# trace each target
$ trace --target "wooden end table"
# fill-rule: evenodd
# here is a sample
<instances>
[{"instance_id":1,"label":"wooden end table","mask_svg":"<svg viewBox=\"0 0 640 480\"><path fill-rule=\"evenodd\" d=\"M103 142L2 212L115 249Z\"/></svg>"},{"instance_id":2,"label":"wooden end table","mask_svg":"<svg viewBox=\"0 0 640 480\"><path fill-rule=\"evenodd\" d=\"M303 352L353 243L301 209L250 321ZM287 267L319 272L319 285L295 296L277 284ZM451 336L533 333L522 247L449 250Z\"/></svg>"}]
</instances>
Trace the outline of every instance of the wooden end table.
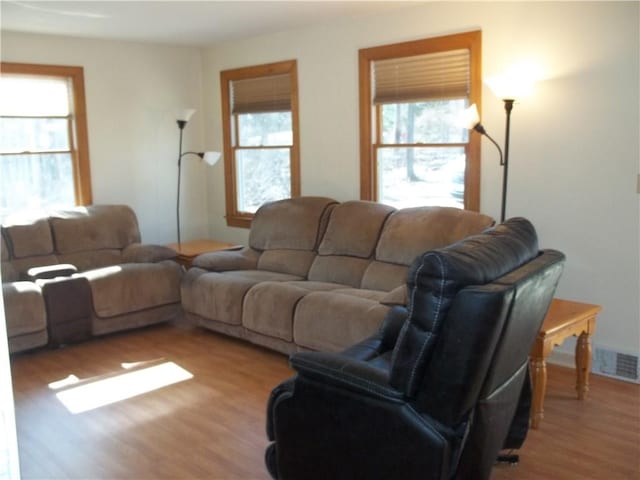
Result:
<instances>
[{"instance_id":1,"label":"wooden end table","mask_svg":"<svg viewBox=\"0 0 640 480\"><path fill-rule=\"evenodd\" d=\"M531 428L537 429L543 417L543 405L547 382L546 359L555 346L559 345L567 338L571 336L577 336L578 338L575 350L575 360L577 381L576 386L578 399L583 400L588 392L592 353L591 348L591 337L595 330L596 317L601 310L601 306L554 298L533 346L530 355L531 375L533 388L530 421Z\"/></svg>"},{"instance_id":2,"label":"wooden end table","mask_svg":"<svg viewBox=\"0 0 640 480\"><path fill-rule=\"evenodd\" d=\"M225 250L239 249L243 247L234 243L203 239L195 240L177 243L173 243L166 245L178 253L177 261L186 268L189 268L195 257L203 253Z\"/></svg>"}]
</instances>

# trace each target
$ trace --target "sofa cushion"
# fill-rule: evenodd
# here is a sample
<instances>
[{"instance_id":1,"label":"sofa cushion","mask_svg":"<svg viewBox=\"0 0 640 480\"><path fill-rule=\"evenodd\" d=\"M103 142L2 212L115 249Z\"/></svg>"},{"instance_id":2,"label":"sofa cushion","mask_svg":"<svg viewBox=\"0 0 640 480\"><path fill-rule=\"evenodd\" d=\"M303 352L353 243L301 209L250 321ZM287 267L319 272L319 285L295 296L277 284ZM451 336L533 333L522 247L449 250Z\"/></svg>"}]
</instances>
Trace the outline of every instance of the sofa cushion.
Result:
<instances>
[{"instance_id":1,"label":"sofa cushion","mask_svg":"<svg viewBox=\"0 0 640 480\"><path fill-rule=\"evenodd\" d=\"M405 265L409 265L421 254L426 251L447 246L471 235L476 234L491 226L494 222L491 217L476 212L450 207L415 207L396 211L388 219L383 228L381 236L376 249L376 259L381 261Z\"/></svg>"},{"instance_id":2,"label":"sofa cushion","mask_svg":"<svg viewBox=\"0 0 640 480\"><path fill-rule=\"evenodd\" d=\"M364 273L361 284L362 288L377 290L389 291L401 285L405 285L408 267L405 265L376 261L372 261L369 265Z\"/></svg>"},{"instance_id":3,"label":"sofa cushion","mask_svg":"<svg viewBox=\"0 0 640 480\"><path fill-rule=\"evenodd\" d=\"M111 266L87 271L77 275L88 279L91 289L95 314L99 317L111 317L156 307L180 302L180 283L182 275L181 267L177 263L170 261L140 264L131 263Z\"/></svg>"},{"instance_id":4,"label":"sofa cushion","mask_svg":"<svg viewBox=\"0 0 640 480\"><path fill-rule=\"evenodd\" d=\"M395 209L389 206L373 202L363 201L350 201L337 205L332 209L326 231L318 250L319 255L343 255L364 258L369 258L373 255L380 233L382 226L387 218Z\"/></svg>"},{"instance_id":5,"label":"sofa cushion","mask_svg":"<svg viewBox=\"0 0 640 480\"><path fill-rule=\"evenodd\" d=\"M207 320L213 320L239 326L242 322L242 315L244 299L250 288L259 283L267 281L283 281L300 280L301 277L281 273L255 270L223 272L209 272L197 267L191 267L184 276L181 287L182 295L182 304L185 311L199 316Z\"/></svg>"},{"instance_id":6,"label":"sofa cushion","mask_svg":"<svg viewBox=\"0 0 640 480\"><path fill-rule=\"evenodd\" d=\"M7 241L10 245L13 253L13 257L18 259L27 257L52 255L54 251L52 236L48 220L45 218L37 218L24 223L3 226L4 233Z\"/></svg>"},{"instance_id":7,"label":"sofa cushion","mask_svg":"<svg viewBox=\"0 0 640 480\"><path fill-rule=\"evenodd\" d=\"M293 331L294 340L297 345L307 349L325 351L340 351L372 335L377 331L389 308L381 304L376 300L345 294L338 294L334 292L310 292L299 301L294 314Z\"/></svg>"},{"instance_id":8,"label":"sofa cushion","mask_svg":"<svg viewBox=\"0 0 640 480\"><path fill-rule=\"evenodd\" d=\"M41 289L38 285L32 282L21 282L15 282L3 283L2 288L5 310L7 333L8 338L38 332L46 329L46 314L44 301Z\"/></svg>"},{"instance_id":9,"label":"sofa cushion","mask_svg":"<svg viewBox=\"0 0 640 480\"><path fill-rule=\"evenodd\" d=\"M66 263L74 265L81 272L124 263L121 249L102 249L100 250L75 252L66 254L59 254L57 257L60 263Z\"/></svg>"},{"instance_id":10,"label":"sofa cushion","mask_svg":"<svg viewBox=\"0 0 640 480\"><path fill-rule=\"evenodd\" d=\"M249 246L259 251L273 249L315 250L326 225L326 218L331 206L336 204L335 200L323 197L300 197L267 203L260 207L253 218L249 238Z\"/></svg>"},{"instance_id":11,"label":"sofa cushion","mask_svg":"<svg viewBox=\"0 0 640 480\"><path fill-rule=\"evenodd\" d=\"M49 218L57 252L61 254L108 249L122 249L132 243L140 243L140 235L136 215L130 207L123 205L95 205L54 212Z\"/></svg>"},{"instance_id":12,"label":"sofa cushion","mask_svg":"<svg viewBox=\"0 0 640 480\"><path fill-rule=\"evenodd\" d=\"M302 277L306 277L313 261L316 256L313 251L287 249L271 249L263 252L258 261L257 269L261 270L265 270L295 275Z\"/></svg>"},{"instance_id":13,"label":"sofa cushion","mask_svg":"<svg viewBox=\"0 0 640 480\"><path fill-rule=\"evenodd\" d=\"M315 258L308 275L309 280L314 281L337 283L358 287L360 286L364 273L369 265L371 260L354 257L333 255L325 256L318 255Z\"/></svg>"}]
</instances>

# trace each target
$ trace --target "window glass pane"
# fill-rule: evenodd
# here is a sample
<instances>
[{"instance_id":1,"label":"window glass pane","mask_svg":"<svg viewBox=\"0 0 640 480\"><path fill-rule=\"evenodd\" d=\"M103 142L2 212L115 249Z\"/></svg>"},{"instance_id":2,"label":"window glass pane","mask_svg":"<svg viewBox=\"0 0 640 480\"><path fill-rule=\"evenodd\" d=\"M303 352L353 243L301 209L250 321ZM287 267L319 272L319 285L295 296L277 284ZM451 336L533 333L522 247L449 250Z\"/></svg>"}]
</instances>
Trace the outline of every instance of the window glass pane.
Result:
<instances>
[{"instance_id":1,"label":"window glass pane","mask_svg":"<svg viewBox=\"0 0 640 480\"><path fill-rule=\"evenodd\" d=\"M47 151L56 150L70 151L68 125L68 118L0 118L0 151L12 153Z\"/></svg>"},{"instance_id":2,"label":"window glass pane","mask_svg":"<svg viewBox=\"0 0 640 480\"><path fill-rule=\"evenodd\" d=\"M458 121L462 112L468 105L468 99L455 99L424 102L387 104L381 105L382 113L382 144L441 143L464 143L468 141L468 130L460 126Z\"/></svg>"},{"instance_id":3,"label":"window glass pane","mask_svg":"<svg viewBox=\"0 0 640 480\"><path fill-rule=\"evenodd\" d=\"M0 78L0 115L9 116L65 116L69 114L69 81L64 78L3 74Z\"/></svg>"},{"instance_id":4,"label":"window glass pane","mask_svg":"<svg viewBox=\"0 0 640 480\"><path fill-rule=\"evenodd\" d=\"M239 146L273 146L292 145L292 135L291 112L285 112L255 113L242 114L238 115L239 135Z\"/></svg>"},{"instance_id":5,"label":"window glass pane","mask_svg":"<svg viewBox=\"0 0 640 480\"><path fill-rule=\"evenodd\" d=\"M75 206L72 163L70 154L43 154L41 155L4 155L0 157L0 188L2 192L0 196L0 217L4 218L10 214L14 214L20 211L47 208L63 208Z\"/></svg>"},{"instance_id":6,"label":"window glass pane","mask_svg":"<svg viewBox=\"0 0 640 480\"><path fill-rule=\"evenodd\" d=\"M290 152L288 148L270 149L240 149L236 151L236 166L238 201L238 210L242 212L254 213L263 203L291 197L290 187L291 183Z\"/></svg>"},{"instance_id":7,"label":"window glass pane","mask_svg":"<svg viewBox=\"0 0 640 480\"><path fill-rule=\"evenodd\" d=\"M377 149L378 159L378 200L382 203L391 205L397 208L432 205L464 207L464 189L465 155L463 147L410 147L408 148L381 148Z\"/></svg>"}]
</instances>

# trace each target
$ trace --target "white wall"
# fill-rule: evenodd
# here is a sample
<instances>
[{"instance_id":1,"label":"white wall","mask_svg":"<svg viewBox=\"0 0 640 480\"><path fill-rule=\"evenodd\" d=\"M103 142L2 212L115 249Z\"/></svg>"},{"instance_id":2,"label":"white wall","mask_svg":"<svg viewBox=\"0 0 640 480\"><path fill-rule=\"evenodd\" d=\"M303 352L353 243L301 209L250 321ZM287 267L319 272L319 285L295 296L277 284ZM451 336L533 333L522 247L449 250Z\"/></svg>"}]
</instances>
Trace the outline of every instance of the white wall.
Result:
<instances>
[{"instance_id":1,"label":"white wall","mask_svg":"<svg viewBox=\"0 0 640 480\"><path fill-rule=\"evenodd\" d=\"M94 203L121 203L130 205L137 213L144 241L160 243L176 241L176 215L177 163L179 135L176 118L181 109L192 107L199 109L185 129L184 149L203 150L202 74L200 49L159 46L144 44L13 33L2 31L1 53L3 61L84 66L93 198ZM200 164L194 155L183 160L182 207L182 239L206 236L208 225L206 217L206 167Z\"/></svg>"},{"instance_id":2,"label":"white wall","mask_svg":"<svg viewBox=\"0 0 640 480\"><path fill-rule=\"evenodd\" d=\"M508 216L522 215L534 221L543 247L560 249L567 255L566 269L557 296L604 305L598 321L595 343L615 350L638 354L640 350L640 304L639 206L635 182L639 169L639 2L503 2L431 2L366 18L347 18L326 26L236 41L208 48L204 57L204 91L207 141L213 145L222 145L219 70L289 59L298 59L300 113L302 190L303 195L328 195L340 200L359 198L358 107L357 51L361 48L476 29L483 30L483 75L488 78L523 58L540 64L547 78L538 85L534 96L516 105L512 115ZM209 191L210 234L216 238L245 243L247 231L226 227L224 219L224 181L222 168L214 172ZM493 145L483 142L481 210L498 218L499 214L501 172ZM503 140L504 114L502 103L485 88L483 95L483 124L498 141Z\"/></svg>"}]
</instances>

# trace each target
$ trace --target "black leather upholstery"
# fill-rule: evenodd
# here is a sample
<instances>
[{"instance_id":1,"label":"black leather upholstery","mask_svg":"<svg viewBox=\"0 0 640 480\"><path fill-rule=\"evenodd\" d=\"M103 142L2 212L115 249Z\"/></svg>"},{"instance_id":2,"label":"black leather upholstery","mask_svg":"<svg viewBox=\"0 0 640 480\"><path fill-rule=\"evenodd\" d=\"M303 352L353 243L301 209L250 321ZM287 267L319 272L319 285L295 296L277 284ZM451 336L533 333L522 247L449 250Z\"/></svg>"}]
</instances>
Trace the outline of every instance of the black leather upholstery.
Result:
<instances>
[{"instance_id":1,"label":"black leather upholstery","mask_svg":"<svg viewBox=\"0 0 640 480\"><path fill-rule=\"evenodd\" d=\"M564 255L552 250L539 251L535 230L528 220L516 218L483 233L442 249L424 253L414 262L408 276L409 306L393 308L377 334L341 353L299 353L289 359L298 375L274 389L268 407L267 433L272 442L265 456L272 477L284 479L481 479L487 479L501 446L518 447L526 435L528 381L528 354L551 301L563 267Z\"/></svg>"}]
</instances>

